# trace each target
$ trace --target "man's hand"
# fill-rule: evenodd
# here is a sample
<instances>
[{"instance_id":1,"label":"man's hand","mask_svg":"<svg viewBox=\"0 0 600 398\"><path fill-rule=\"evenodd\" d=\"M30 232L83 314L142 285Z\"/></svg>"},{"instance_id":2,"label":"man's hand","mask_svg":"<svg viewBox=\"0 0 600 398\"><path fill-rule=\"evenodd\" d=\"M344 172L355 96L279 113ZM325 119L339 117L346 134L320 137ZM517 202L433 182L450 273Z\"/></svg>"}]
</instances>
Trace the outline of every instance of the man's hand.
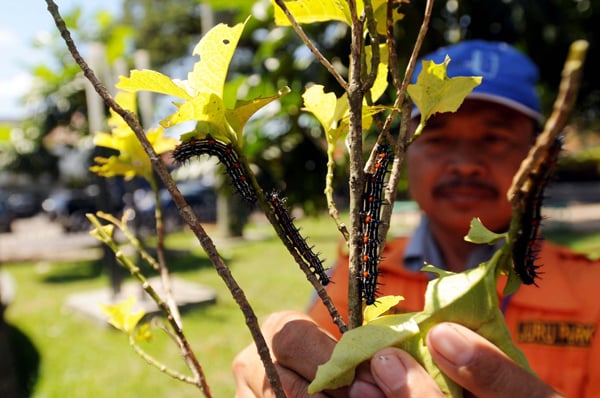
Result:
<instances>
[{"instance_id":1,"label":"man's hand","mask_svg":"<svg viewBox=\"0 0 600 398\"><path fill-rule=\"evenodd\" d=\"M553 389L517 365L491 343L468 329L456 324L442 323L432 328L427 337L427 344L434 360L442 371L475 396L484 397L560 397ZM307 397L307 387L316 374L317 366L329 360L336 341L305 314L297 312L280 312L272 315L264 322L263 333L269 346L287 396L292 397ZM387 348L375 354L369 363L359 368L354 382L349 388L313 395L317 397L397 398L406 397L444 397L428 373L408 353L396 348ZM264 369L254 345L250 345L235 358L233 367L237 388L236 398L269 397L275 396L266 380Z\"/></svg>"},{"instance_id":2,"label":"man's hand","mask_svg":"<svg viewBox=\"0 0 600 398\"><path fill-rule=\"evenodd\" d=\"M316 373L318 365L326 362L330 357L336 341L304 313L287 311L272 314L263 322L262 331L271 352L272 358L275 363L285 391L288 397L308 397L307 388ZM266 379L264 368L259 358L255 344L251 344L237 355L233 363L233 370L237 387L236 398L262 397L273 397L274 395ZM320 394L315 397L326 397ZM348 396L343 394L338 396Z\"/></svg>"},{"instance_id":3,"label":"man's hand","mask_svg":"<svg viewBox=\"0 0 600 398\"><path fill-rule=\"evenodd\" d=\"M472 396L491 398L500 397L556 398L561 396L549 386L516 364L495 346L476 333L462 326L451 323L441 323L432 328L427 335L427 345L433 359L443 372L472 394ZM426 381L425 372L408 353L396 348L386 348L375 355L371 360L370 369L378 387L381 388L387 398L412 397L443 397L437 387L423 385Z\"/></svg>"}]
</instances>

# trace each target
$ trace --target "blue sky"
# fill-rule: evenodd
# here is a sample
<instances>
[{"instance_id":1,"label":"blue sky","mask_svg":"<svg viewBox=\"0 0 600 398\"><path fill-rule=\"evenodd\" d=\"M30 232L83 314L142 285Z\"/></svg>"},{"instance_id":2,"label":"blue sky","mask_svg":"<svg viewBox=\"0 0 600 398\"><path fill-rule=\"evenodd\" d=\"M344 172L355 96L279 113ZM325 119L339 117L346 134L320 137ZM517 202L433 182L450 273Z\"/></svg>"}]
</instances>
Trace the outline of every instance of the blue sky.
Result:
<instances>
[{"instance_id":1,"label":"blue sky","mask_svg":"<svg viewBox=\"0 0 600 398\"><path fill-rule=\"evenodd\" d=\"M35 49L32 44L34 40L56 30L53 20L48 11L45 0L10 0L3 5L3 10L0 16L0 119L13 119L25 116L27 111L17 100L27 91L31 84L31 77L28 72L30 65L34 65L43 61L45 53L42 49ZM108 10L114 13L120 13L122 0L54 0L63 15L77 6L81 7L85 18L90 18L97 10Z\"/></svg>"}]
</instances>

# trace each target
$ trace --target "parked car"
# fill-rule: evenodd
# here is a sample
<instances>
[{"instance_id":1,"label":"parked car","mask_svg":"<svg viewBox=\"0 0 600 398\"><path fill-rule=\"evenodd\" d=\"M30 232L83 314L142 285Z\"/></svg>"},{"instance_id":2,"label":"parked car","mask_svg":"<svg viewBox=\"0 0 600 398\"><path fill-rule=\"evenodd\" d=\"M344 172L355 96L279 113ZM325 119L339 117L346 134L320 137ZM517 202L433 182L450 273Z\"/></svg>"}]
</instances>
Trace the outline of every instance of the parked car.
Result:
<instances>
[{"instance_id":1,"label":"parked car","mask_svg":"<svg viewBox=\"0 0 600 398\"><path fill-rule=\"evenodd\" d=\"M42 203L42 208L51 220L59 223L65 232L72 232L89 230L90 224L85 215L87 213L93 213L98 210L99 190L97 186L92 185L83 189L65 189L56 191L50 194Z\"/></svg>"},{"instance_id":2,"label":"parked car","mask_svg":"<svg viewBox=\"0 0 600 398\"><path fill-rule=\"evenodd\" d=\"M0 196L0 232L5 233L11 232L11 224L14 219L13 215L5 201L3 196Z\"/></svg>"},{"instance_id":3,"label":"parked car","mask_svg":"<svg viewBox=\"0 0 600 398\"><path fill-rule=\"evenodd\" d=\"M41 211L41 195L37 192L21 190L7 193L6 200L6 204L15 218L26 218L34 216Z\"/></svg>"},{"instance_id":4,"label":"parked car","mask_svg":"<svg viewBox=\"0 0 600 398\"><path fill-rule=\"evenodd\" d=\"M202 222L215 222L217 217L216 202L217 204L217 196L213 187L192 180L179 183L178 186L182 194L190 205L201 223ZM153 193L148 190L138 190L133 194L139 226L153 230L155 227L155 202ZM181 228L185 223L181 217L178 210L169 193L165 188L159 191L159 198L163 213L163 222L167 231L173 231Z\"/></svg>"}]
</instances>

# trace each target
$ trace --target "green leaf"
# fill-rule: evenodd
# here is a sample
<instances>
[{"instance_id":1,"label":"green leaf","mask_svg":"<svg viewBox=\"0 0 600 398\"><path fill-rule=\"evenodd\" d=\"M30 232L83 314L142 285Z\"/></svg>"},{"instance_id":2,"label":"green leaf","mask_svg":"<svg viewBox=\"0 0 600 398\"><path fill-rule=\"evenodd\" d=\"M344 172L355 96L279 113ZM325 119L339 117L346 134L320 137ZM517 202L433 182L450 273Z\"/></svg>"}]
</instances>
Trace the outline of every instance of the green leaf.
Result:
<instances>
[{"instance_id":1,"label":"green leaf","mask_svg":"<svg viewBox=\"0 0 600 398\"><path fill-rule=\"evenodd\" d=\"M350 384L354 378L356 366L372 357L374 353L385 347L393 346L406 339L419 333L419 327L413 318L413 314L402 314L378 318L379 322L373 322L351 330L345 333L334 349L331 359L324 365L319 366L315 379L309 386L308 393L312 394L325 389L336 389ZM393 325L386 324L385 321L390 321Z\"/></svg>"},{"instance_id":2,"label":"green leaf","mask_svg":"<svg viewBox=\"0 0 600 398\"><path fill-rule=\"evenodd\" d=\"M481 77L469 77L461 76L450 78L447 75L447 67L450 59L447 55L445 60L440 64L427 60L422 61L422 69L417 79L416 83L408 86L408 92L411 98L419 109L421 113L421 124L424 124L429 117L436 113L455 112L460 106L468 94L477 86L481 83Z\"/></svg>"},{"instance_id":3,"label":"green leaf","mask_svg":"<svg viewBox=\"0 0 600 398\"><path fill-rule=\"evenodd\" d=\"M506 237L506 234L498 234L491 231L486 228L483 224L479 218L474 218L471 222L469 231L466 237L465 235L465 240L472 243L481 244L486 244L493 245Z\"/></svg>"},{"instance_id":4,"label":"green leaf","mask_svg":"<svg viewBox=\"0 0 600 398\"><path fill-rule=\"evenodd\" d=\"M493 343L524 368L529 369L524 355L513 343L508 328L498 307L498 298L496 290L496 267L506 256L507 245L504 245L490 260L477 267L458 274L439 270L431 266L426 269L438 273L440 277L429 282L426 290L424 311L417 313L381 316L362 326L345 333L335 348L329 361L319 367L316 377L309 387L309 393L342 387L352 382L356 366L373 356L379 350L388 346L396 346L405 350L424 366L446 396L455 397L463 396L460 387L442 373L432 359L424 343L427 332L436 324L443 322L454 322L459 323L475 331Z\"/></svg>"}]
</instances>

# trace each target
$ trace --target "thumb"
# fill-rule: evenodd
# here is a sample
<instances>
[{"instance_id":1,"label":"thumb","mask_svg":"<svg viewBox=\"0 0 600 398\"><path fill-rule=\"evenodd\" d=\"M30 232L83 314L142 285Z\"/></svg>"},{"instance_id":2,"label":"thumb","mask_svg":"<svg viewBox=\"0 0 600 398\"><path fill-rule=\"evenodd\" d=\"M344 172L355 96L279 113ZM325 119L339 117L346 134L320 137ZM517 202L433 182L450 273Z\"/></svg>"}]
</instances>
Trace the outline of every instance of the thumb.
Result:
<instances>
[{"instance_id":1,"label":"thumb","mask_svg":"<svg viewBox=\"0 0 600 398\"><path fill-rule=\"evenodd\" d=\"M462 326L451 323L442 323L432 327L427 336L427 345L434 360L443 372L464 388L479 397L493 398L526 396L530 398L545 397L561 397L552 388L514 362L493 344L474 332Z\"/></svg>"},{"instance_id":2,"label":"thumb","mask_svg":"<svg viewBox=\"0 0 600 398\"><path fill-rule=\"evenodd\" d=\"M407 353L397 348L388 347L375 354L371 360L370 368L373 377L377 385L382 391L387 398L436 397L444 397L437 385L425 370Z\"/></svg>"}]
</instances>

